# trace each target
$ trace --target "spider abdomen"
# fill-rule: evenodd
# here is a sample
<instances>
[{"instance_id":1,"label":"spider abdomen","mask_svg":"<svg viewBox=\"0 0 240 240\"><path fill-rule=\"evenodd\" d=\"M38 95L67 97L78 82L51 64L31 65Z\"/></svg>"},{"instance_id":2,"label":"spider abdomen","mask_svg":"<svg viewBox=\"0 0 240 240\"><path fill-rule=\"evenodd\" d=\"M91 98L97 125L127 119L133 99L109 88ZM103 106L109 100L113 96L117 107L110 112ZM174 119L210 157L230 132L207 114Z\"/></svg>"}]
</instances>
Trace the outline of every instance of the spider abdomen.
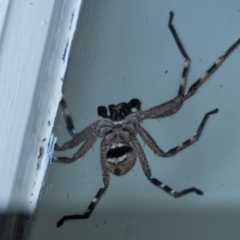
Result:
<instances>
[{"instance_id":1,"label":"spider abdomen","mask_svg":"<svg viewBox=\"0 0 240 240\"><path fill-rule=\"evenodd\" d=\"M135 164L136 160L136 155L131 145L130 144L123 142L125 143L115 143L111 145L110 146L107 152L106 157L106 168L113 174L119 176L126 174Z\"/></svg>"}]
</instances>

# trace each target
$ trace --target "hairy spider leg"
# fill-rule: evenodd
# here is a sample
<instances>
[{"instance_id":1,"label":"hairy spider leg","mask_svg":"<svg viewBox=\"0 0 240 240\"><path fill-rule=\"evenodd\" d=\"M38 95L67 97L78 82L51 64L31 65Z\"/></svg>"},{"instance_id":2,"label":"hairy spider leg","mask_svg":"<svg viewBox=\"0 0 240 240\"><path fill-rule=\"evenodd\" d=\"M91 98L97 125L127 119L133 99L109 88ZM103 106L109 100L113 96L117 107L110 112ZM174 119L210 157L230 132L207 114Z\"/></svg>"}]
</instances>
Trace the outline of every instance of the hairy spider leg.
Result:
<instances>
[{"instance_id":1,"label":"hairy spider leg","mask_svg":"<svg viewBox=\"0 0 240 240\"><path fill-rule=\"evenodd\" d=\"M56 226L59 227L61 227L65 221L70 220L86 219L89 218L89 217L103 194L106 190L108 186L104 185L105 186L101 187L95 197L90 204L87 209L85 213L84 211L84 214L77 214L64 216L58 221Z\"/></svg>"},{"instance_id":2,"label":"hairy spider leg","mask_svg":"<svg viewBox=\"0 0 240 240\"><path fill-rule=\"evenodd\" d=\"M159 147L155 141L151 136L143 127L139 125L137 128L138 128L138 132L140 136L143 140L153 152L157 155L161 157L170 157L174 155L193 144L194 143L199 140L200 137L205 126L210 115L215 114L218 112L218 109L214 109L214 110L207 112L204 116L197 130L197 132L194 136L189 139L185 141L180 145L169 150L170 151L165 152Z\"/></svg>"},{"instance_id":3,"label":"hairy spider leg","mask_svg":"<svg viewBox=\"0 0 240 240\"><path fill-rule=\"evenodd\" d=\"M181 191L177 191L166 185L162 182L157 179L151 175L151 170L149 165L145 154L139 142L136 137L133 136L132 139L133 139L132 143L138 155L143 171L145 175L151 183L163 190L172 196L172 197L177 198L182 196L193 192L199 195L203 195L203 193L200 189L193 187L186 189L185 189Z\"/></svg>"},{"instance_id":4,"label":"hairy spider leg","mask_svg":"<svg viewBox=\"0 0 240 240\"><path fill-rule=\"evenodd\" d=\"M79 158L85 155L90 148L95 144L97 138L96 135L95 129L99 122L99 120L96 121L92 124L80 132L73 135L71 133L75 132L74 125L69 111L67 107L67 103L63 97L60 102L60 106L61 106L63 112L67 130L73 138L69 141L65 142L62 146L55 144L54 149L56 151L62 151L73 148L80 144L82 144L78 151L70 158L68 157L53 157L52 162L67 163L71 163L75 161Z\"/></svg>"},{"instance_id":5,"label":"hairy spider leg","mask_svg":"<svg viewBox=\"0 0 240 240\"><path fill-rule=\"evenodd\" d=\"M216 71L221 65L229 56L240 44L240 37L237 41L228 48L224 55L220 56L217 60L196 82L192 84L188 91L189 92L185 95L184 100L188 99L189 98L194 94L195 94L200 86Z\"/></svg>"},{"instance_id":6,"label":"hairy spider leg","mask_svg":"<svg viewBox=\"0 0 240 240\"><path fill-rule=\"evenodd\" d=\"M100 150L100 158L101 166L103 181L104 185L98 191L96 195L90 204L87 209L83 214L79 214L69 215L62 217L57 223L57 227L58 227L62 226L64 222L68 220L85 219L89 218L102 196L106 191L109 185L110 179L109 173L105 166L105 162L107 149L107 145L105 139L103 139L101 143Z\"/></svg>"},{"instance_id":7,"label":"hairy spider leg","mask_svg":"<svg viewBox=\"0 0 240 240\"><path fill-rule=\"evenodd\" d=\"M54 157L52 160L52 162L67 163L71 163L75 161L85 155L91 147L95 144L97 137L92 135L92 136L86 138L85 140L79 149L71 158L67 157ZM55 146L55 150L57 150L56 147L57 146Z\"/></svg>"},{"instance_id":8,"label":"hairy spider leg","mask_svg":"<svg viewBox=\"0 0 240 240\"><path fill-rule=\"evenodd\" d=\"M183 72L182 73L182 77L179 90L178 93L179 96L184 96L184 100L185 100L191 97L204 82L215 72L230 54L239 46L240 42L240 38L233 44L227 50L224 55L220 56L214 64L204 73L202 77L199 78L196 82L191 85L189 89L187 94L185 96L185 91L188 74L189 73L191 60L188 55L172 23L174 15L174 12L171 11L170 14L169 22L168 26L181 53L185 59Z\"/></svg>"},{"instance_id":9,"label":"hairy spider leg","mask_svg":"<svg viewBox=\"0 0 240 240\"><path fill-rule=\"evenodd\" d=\"M189 89L187 94L185 96L185 91L187 82L188 74L190 70L190 65L191 61L178 35L172 22L173 22L174 13L171 10L168 26L178 47L179 50L184 58L185 58L183 71L179 89L178 96L169 101L151 108L142 112L143 119L156 118L160 118L170 116L176 113L182 106L185 100L186 100L196 93L198 89L221 65L229 56L240 44L240 38L228 48L224 55L220 56L216 62L196 81L191 85Z\"/></svg>"}]
</instances>

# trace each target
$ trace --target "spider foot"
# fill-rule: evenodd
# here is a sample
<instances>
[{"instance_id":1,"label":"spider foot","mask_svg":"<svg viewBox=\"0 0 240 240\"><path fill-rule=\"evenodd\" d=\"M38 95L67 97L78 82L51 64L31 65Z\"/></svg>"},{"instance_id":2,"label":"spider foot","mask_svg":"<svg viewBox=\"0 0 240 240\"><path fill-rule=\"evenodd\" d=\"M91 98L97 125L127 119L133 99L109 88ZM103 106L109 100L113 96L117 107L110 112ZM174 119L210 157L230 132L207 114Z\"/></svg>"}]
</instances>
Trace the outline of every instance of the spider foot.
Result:
<instances>
[{"instance_id":1,"label":"spider foot","mask_svg":"<svg viewBox=\"0 0 240 240\"><path fill-rule=\"evenodd\" d=\"M56 227L58 228L62 226L65 221L70 220L85 219L89 217L90 216L86 213L82 215L76 214L74 215L64 216L58 221Z\"/></svg>"},{"instance_id":2,"label":"spider foot","mask_svg":"<svg viewBox=\"0 0 240 240\"><path fill-rule=\"evenodd\" d=\"M56 227L58 228L62 226L65 220L64 217L58 221Z\"/></svg>"},{"instance_id":3,"label":"spider foot","mask_svg":"<svg viewBox=\"0 0 240 240\"><path fill-rule=\"evenodd\" d=\"M193 187L192 188L186 189L179 192L174 192L173 195L175 198L181 197L182 196L193 192L200 196L204 194L203 191L200 190L200 189Z\"/></svg>"}]
</instances>

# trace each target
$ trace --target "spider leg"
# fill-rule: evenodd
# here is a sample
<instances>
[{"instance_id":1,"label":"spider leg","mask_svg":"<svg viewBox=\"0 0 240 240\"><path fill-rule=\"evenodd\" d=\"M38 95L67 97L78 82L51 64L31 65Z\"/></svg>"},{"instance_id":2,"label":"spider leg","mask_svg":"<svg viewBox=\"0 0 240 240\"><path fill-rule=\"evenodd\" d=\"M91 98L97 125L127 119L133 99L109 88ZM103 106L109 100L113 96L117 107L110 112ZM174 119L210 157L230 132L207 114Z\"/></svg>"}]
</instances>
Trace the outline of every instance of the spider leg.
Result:
<instances>
[{"instance_id":1,"label":"spider leg","mask_svg":"<svg viewBox=\"0 0 240 240\"><path fill-rule=\"evenodd\" d=\"M63 114L66 125L66 127L69 133L72 137L75 137L75 133L76 133L72 118L68 109L66 101L62 95L62 98L60 102L59 101L59 106L61 107ZM56 151L60 151L62 150L69 149L64 147L59 147L56 143L55 145L55 149ZM71 148L70 146L69 148ZM67 145L66 146L67 148Z\"/></svg>"},{"instance_id":2,"label":"spider leg","mask_svg":"<svg viewBox=\"0 0 240 240\"><path fill-rule=\"evenodd\" d=\"M134 137L131 138L133 139L132 143L137 152L142 168L144 173L150 182L156 186L163 190L172 196L172 197L177 198L182 196L193 192L199 195L203 195L203 193L200 189L193 187L186 189L185 189L181 191L177 191L166 185L162 182L157 179L151 175L151 170L144 152L138 140Z\"/></svg>"},{"instance_id":3,"label":"spider leg","mask_svg":"<svg viewBox=\"0 0 240 240\"><path fill-rule=\"evenodd\" d=\"M178 93L178 96L184 96L185 94L186 84L188 75L190 68L191 61L180 39L172 23L174 15L174 14L171 10L170 15L168 26L171 32L178 47L181 53L185 59L184 63L184 67L183 69L181 81Z\"/></svg>"},{"instance_id":4,"label":"spider leg","mask_svg":"<svg viewBox=\"0 0 240 240\"><path fill-rule=\"evenodd\" d=\"M62 217L57 223L57 227L58 227L62 226L65 221L70 220L85 219L89 218L102 196L106 191L108 187L110 180L109 172L107 170L105 166L105 158L107 150L106 140L102 140L100 148L100 156L101 166L103 181L104 185L98 191L96 195L90 204L87 209L83 214L79 214L69 215Z\"/></svg>"},{"instance_id":5,"label":"spider leg","mask_svg":"<svg viewBox=\"0 0 240 240\"><path fill-rule=\"evenodd\" d=\"M218 109L216 109L206 113L199 126L196 134L191 138L187 140L180 145L169 150L170 151L165 152L159 147L155 141L151 136L143 127L139 125L138 128L138 132L141 137L143 140L156 155L163 157L170 157L176 154L184 149L188 147L197 141L200 137L204 128L209 117L209 116L218 112Z\"/></svg>"},{"instance_id":6,"label":"spider leg","mask_svg":"<svg viewBox=\"0 0 240 240\"><path fill-rule=\"evenodd\" d=\"M183 104L184 100L184 97L180 96L177 96L171 100L164 103L151 108L147 110L141 112L142 114L142 119L152 119L165 117L170 116L174 114L180 109Z\"/></svg>"},{"instance_id":7,"label":"spider leg","mask_svg":"<svg viewBox=\"0 0 240 240\"><path fill-rule=\"evenodd\" d=\"M67 106L67 104L63 96L61 100L59 103L59 104L61 107L64 117L65 123L66 123L66 127L69 133L72 137L74 137L76 133L72 118L70 114L69 110Z\"/></svg>"},{"instance_id":8,"label":"spider leg","mask_svg":"<svg viewBox=\"0 0 240 240\"><path fill-rule=\"evenodd\" d=\"M93 136L91 137L86 138L86 139L82 145L79 149L71 158L67 157L53 157L52 162L65 163L71 163L75 161L85 155L89 149L93 146L96 141L97 137Z\"/></svg>"},{"instance_id":9,"label":"spider leg","mask_svg":"<svg viewBox=\"0 0 240 240\"><path fill-rule=\"evenodd\" d=\"M97 133L97 127L99 123L99 120L89 126L79 133L76 133L70 141L65 142L62 146L57 146L59 145L55 144L55 151L63 151L68 149L73 148L78 145L85 141L88 137L92 135L96 135Z\"/></svg>"},{"instance_id":10,"label":"spider leg","mask_svg":"<svg viewBox=\"0 0 240 240\"><path fill-rule=\"evenodd\" d=\"M201 85L206 82L206 81L221 65L229 56L240 44L240 37L235 43L231 45L225 53L224 55L220 56L214 64L204 73L202 77L201 77L194 83L193 83L189 89L187 94L185 95L184 100L188 99L189 98L196 93L196 92Z\"/></svg>"},{"instance_id":11,"label":"spider leg","mask_svg":"<svg viewBox=\"0 0 240 240\"><path fill-rule=\"evenodd\" d=\"M185 100L186 100L196 93L199 88L202 84L206 82L207 80L221 65L230 55L240 44L240 38L228 48L224 55L220 56L216 62L209 68L203 76L199 78L196 82L192 84L185 96L185 91L186 87L188 74L190 69L190 65L191 61L172 23L174 14L171 10L168 26L172 34L180 52L185 59L184 64L181 81L178 93L178 96L167 102L156 106L142 112L142 119L150 119L166 117L175 114L182 106Z\"/></svg>"},{"instance_id":12,"label":"spider leg","mask_svg":"<svg viewBox=\"0 0 240 240\"><path fill-rule=\"evenodd\" d=\"M191 60L188 55L176 31L172 23L174 15L174 14L171 10L169 19L168 26L172 34L177 45L179 50L184 58L185 58L181 81L178 93L178 96L171 100L165 103L161 104L142 112L143 119L150 118L155 118L166 117L174 114L180 109L184 102L184 99L186 86L188 75L190 68Z\"/></svg>"}]
</instances>

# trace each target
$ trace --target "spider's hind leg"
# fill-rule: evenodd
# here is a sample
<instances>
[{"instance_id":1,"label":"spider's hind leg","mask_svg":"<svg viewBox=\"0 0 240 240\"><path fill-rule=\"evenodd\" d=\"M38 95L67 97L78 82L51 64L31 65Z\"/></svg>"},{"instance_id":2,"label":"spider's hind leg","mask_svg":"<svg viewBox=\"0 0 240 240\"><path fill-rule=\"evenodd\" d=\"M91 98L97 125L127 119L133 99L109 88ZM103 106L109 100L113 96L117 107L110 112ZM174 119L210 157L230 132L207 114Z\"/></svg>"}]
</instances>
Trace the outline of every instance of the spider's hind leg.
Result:
<instances>
[{"instance_id":1,"label":"spider's hind leg","mask_svg":"<svg viewBox=\"0 0 240 240\"><path fill-rule=\"evenodd\" d=\"M65 221L70 220L85 219L89 218L96 206L99 201L103 195L106 191L109 185L110 179L109 173L105 166L105 162L107 149L107 145L105 140L102 140L100 148L100 156L101 166L103 181L104 185L100 188L92 201L85 212L82 214L78 214L63 216L57 223L57 227L58 227L62 226Z\"/></svg>"},{"instance_id":2,"label":"spider's hind leg","mask_svg":"<svg viewBox=\"0 0 240 240\"><path fill-rule=\"evenodd\" d=\"M92 201L85 212L83 213L85 214L77 214L64 216L58 221L56 226L59 227L61 227L65 221L70 220L74 220L85 219L89 218L89 217L94 209L96 205L104 193L107 189L108 185L103 185L105 186L101 187Z\"/></svg>"},{"instance_id":3,"label":"spider's hind leg","mask_svg":"<svg viewBox=\"0 0 240 240\"><path fill-rule=\"evenodd\" d=\"M200 189L193 187L179 191L177 191L166 185L151 175L146 177L150 180L151 184L152 183L156 186L160 188L172 196L172 197L177 198L187 194L192 193L192 192L197 194L198 195L203 195L203 193Z\"/></svg>"},{"instance_id":4,"label":"spider's hind leg","mask_svg":"<svg viewBox=\"0 0 240 240\"><path fill-rule=\"evenodd\" d=\"M163 190L172 196L172 197L177 198L190 193L195 193L199 195L203 195L203 193L200 189L193 187L179 191L177 191L166 185L162 182L157 179L151 175L151 170L144 152L138 140L134 137L132 143L137 152L141 165L145 175L151 183Z\"/></svg>"}]
</instances>

